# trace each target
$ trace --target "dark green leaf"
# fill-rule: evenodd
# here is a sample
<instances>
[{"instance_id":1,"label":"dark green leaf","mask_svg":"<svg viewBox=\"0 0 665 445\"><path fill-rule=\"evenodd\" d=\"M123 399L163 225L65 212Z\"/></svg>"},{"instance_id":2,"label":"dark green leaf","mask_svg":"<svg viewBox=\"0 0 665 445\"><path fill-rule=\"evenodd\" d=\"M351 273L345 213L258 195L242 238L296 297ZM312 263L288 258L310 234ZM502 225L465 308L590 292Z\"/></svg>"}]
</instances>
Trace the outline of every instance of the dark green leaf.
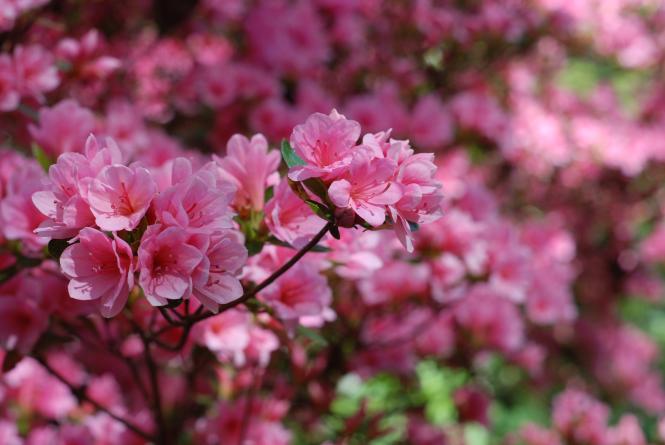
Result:
<instances>
[{"instance_id":1,"label":"dark green leaf","mask_svg":"<svg viewBox=\"0 0 665 445\"><path fill-rule=\"evenodd\" d=\"M300 158L295 152L287 140L283 140L281 145L281 149L282 157L287 166L290 168L301 165L305 165L305 161Z\"/></svg>"},{"instance_id":2,"label":"dark green leaf","mask_svg":"<svg viewBox=\"0 0 665 445\"><path fill-rule=\"evenodd\" d=\"M264 244L262 241L255 239L247 239L245 245L248 251L248 255L251 256L258 254L262 249Z\"/></svg>"},{"instance_id":3,"label":"dark green leaf","mask_svg":"<svg viewBox=\"0 0 665 445\"><path fill-rule=\"evenodd\" d=\"M266 202L273 198L274 194L274 186L271 186L267 188L267 189L264 196L264 201Z\"/></svg>"},{"instance_id":4,"label":"dark green leaf","mask_svg":"<svg viewBox=\"0 0 665 445\"><path fill-rule=\"evenodd\" d=\"M58 260L64 251L69 245L68 240L54 239L48 242L48 252L50 256L54 259Z\"/></svg>"},{"instance_id":5,"label":"dark green leaf","mask_svg":"<svg viewBox=\"0 0 665 445\"><path fill-rule=\"evenodd\" d=\"M338 226L332 225L330 229L330 233L335 239L339 240L341 237Z\"/></svg>"},{"instance_id":6,"label":"dark green leaf","mask_svg":"<svg viewBox=\"0 0 665 445\"><path fill-rule=\"evenodd\" d=\"M319 178L309 178L303 182L307 189L315 195L325 202L328 202L328 198L327 189L323 181Z\"/></svg>"}]
</instances>

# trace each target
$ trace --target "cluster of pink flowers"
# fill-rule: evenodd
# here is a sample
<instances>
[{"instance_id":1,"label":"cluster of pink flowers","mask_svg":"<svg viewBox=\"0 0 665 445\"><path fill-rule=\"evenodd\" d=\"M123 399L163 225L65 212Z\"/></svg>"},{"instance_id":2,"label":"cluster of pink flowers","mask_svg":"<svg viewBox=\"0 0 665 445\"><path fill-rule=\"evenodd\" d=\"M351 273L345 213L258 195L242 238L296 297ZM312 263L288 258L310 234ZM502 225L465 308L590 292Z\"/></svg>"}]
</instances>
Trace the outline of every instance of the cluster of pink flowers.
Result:
<instances>
[{"instance_id":1,"label":"cluster of pink flowers","mask_svg":"<svg viewBox=\"0 0 665 445\"><path fill-rule=\"evenodd\" d=\"M312 178L319 178L327 188L328 196L342 225L354 225L354 213L373 228L385 224L387 214L394 224L397 235L410 252L413 248L409 223L426 223L434 221L441 216L443 196L440 183L433 178L436 172L433 154L420 153L416 155L407 141L390 139L390 131L364 135L361 144L356 145L361 131L360 125L333 111L329 116L314 114L305 123L294 128L290 142L298 156L304 161L304 165L293 166L289 172L289 179L296 181L306 181ZM353 212L349 216L347 210Z\"/></svg>"},{"instance_id":2,"label":"cluster of pink flowers","mask_svg":"<svg viewBox=\"0 0 665 445\"><path fill-rule=\"evenodd\" d=\"M190 161L183 158L173 160L170 171L165 171L159 188L151 171L136 164L127 166L122 163L122 155L112 138L101 146L93 135L87 139L84 153L64 153L50 169L47 189L33 194L33 203L47 218L36 231L41 235L59 239L74 239L78 241L65 249L60 259L61 270L70 280L68 288L71 298L97 301L102 315L109 317L116 315L123 309L136 280L149 302L156 307L166 305L170 301L193 297L211 311L217 311L217 305L239 298L243 292L237 274L247 257L241 234L233 226L230 204L233 197L233 188L222 180L213 163L194 171Z\"/></svg>"},{"instance_id":3,"label":"cluster of pink flowers","mask_svg":"<svg viewBox=\"0 0 665 445\"><path fill-rule=\"evenodd\" d=\"M555 445L566 443L577 444L612 445L624 444L637 445L644 445L648 443L644 433L637 417L629 414L622 416L614 426L609 425L610 413L609 407L582 390L575 388L568 388L556 397L553 403L552 420L552 429L547 429L534 424L528 424L522 427L518 438L526 444ZM659 437L660 441L665 440L663 435L665 423L661 423Z\"/></svg>"},{"instance_id":4,"label":"cluster of pink flowers","mask_svg":"<svg viewBox=\"0 0 665 445\"><path fill-rule=\"evenodd\" d=\"M0 0L0 445L235 443L262 445L297 443L410 443L422 445L495 442L534 445L645 445L665 442L665 384L662 373L665 240L664 172L665 94L661 65L665 57L665 4L658 0L473 0L254 0L148 1Z\"/></svg>"}]
</instances>

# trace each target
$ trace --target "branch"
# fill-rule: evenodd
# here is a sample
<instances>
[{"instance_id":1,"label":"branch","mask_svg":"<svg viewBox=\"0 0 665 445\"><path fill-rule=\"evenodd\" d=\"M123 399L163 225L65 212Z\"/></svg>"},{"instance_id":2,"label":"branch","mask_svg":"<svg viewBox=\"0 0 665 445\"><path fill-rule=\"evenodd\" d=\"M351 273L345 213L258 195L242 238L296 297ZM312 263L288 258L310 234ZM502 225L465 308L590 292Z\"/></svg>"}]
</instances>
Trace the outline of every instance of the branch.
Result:
<instances>
[{"instance_id":1,"label":"branch","mask_svg":"<svg viewBox=\"0 0 665 445\"><path fill-rule=\"evenodd\" d=\"M185 340L182 339L178 342L184 344L190 328L195 324L206 319L213 317L220 313L237 306L256 296L261 291L270 285L285 273L299 261L302 257L316 246L321 240L334 226L334 222L328 222L313 238L290 259L261 283L239 298L231 302L221 305L217 313L210 312L197 314L200 311L195 312L193 316L184 320L180 325L186 329L183 335ZM170 329L174 326L169 325L158 330L147 338L148 341L153 341L162 334Z\"/></svg>"},{"instance_id":2,"label":"branch","mask_svg":"<svg viewBox=\"0 0 665 445\"><path fill-rule=\"evenodd\" d=\"M51 367L43 357L35 356L34 358L53 376L68 387L74 396L80 401L84 401L91 404L93 406L98 410L103 412L122 424L130 430L148 441L154 441L153 437L129 421L115 414L87 395L85 386L80 387L76 387Z\"/></svg>"}]
</instances>

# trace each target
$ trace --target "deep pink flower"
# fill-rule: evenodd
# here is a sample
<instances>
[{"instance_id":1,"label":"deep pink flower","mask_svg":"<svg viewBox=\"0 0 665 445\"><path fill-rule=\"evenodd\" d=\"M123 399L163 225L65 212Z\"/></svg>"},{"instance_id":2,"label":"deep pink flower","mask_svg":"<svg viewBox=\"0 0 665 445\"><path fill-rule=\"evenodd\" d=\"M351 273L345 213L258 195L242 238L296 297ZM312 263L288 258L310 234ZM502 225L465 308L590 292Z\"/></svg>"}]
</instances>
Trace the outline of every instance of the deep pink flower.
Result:
<instances>
[{"instance_id":1,"label":"deep pink flower","mask_svg":"<svg viewBox=\"0 0 665 445\"><path fill-rule=\"evenodd\" d=\"M145 214L157 190L156 185L147 169L139 167L131 168L121 165L112 165L103 168L92 182L87 196L91 211L95 216L97 225L103 230L111 231L124 230L132 230L137 226Z\"/></svg>"},{"instance_id":2,"label":"deep pink flower","mask_svg":"<svg viewBox=\"0 0 665 445\"><path fill-rule=\"evenodd\" d=\"M304 124L296 126L293 130L290 141L294 151L308 164L291 168L288 176L293 180L299 181L314 177L334 178L348 168L352 155L353 149L360 134L360 126L357 122L347 119L334 110L328 115L317 113L311 115Z\"/></svg>"},{"instance_id":3,"label":"deep pink flower","mask_svg":"<svg viewBox=\"0 0 665 445\"><path fill-rule=\"evenodd\" d=\"M138 267L140 271L139 282L149 302L154 306L162 306L168 303L168 300L175 300L188 297L193 289L192 276L195 270L204 258L203 253L197 248L187 243L189 235L186 231L178 227L170 227L163 229L157 225L148 227L142 238L138 254Z\"/></svg>"},{"instance_id":4,"label":"deep pink flower","mask_svg":"<svg viewBox=\"0 0 665 445\"><path fill-rule=\"evenodd\" d=\"M80 300L99 300L99 307L103 316L110 317L117 315L123 308L127 300L129 292L134 287L134 267L133 254L130 246L116 235L111 238L99 231L91 228L83 228L79 234L80 242L67 247L60 258L60 264L63 272L70 280L68 288L71 297Z\"/></svg>"},{"instance_id":5,"label":"deep pink flower","mask_svg":"<svg viewBox=\"0 0 665 445\"><path fill-rule=\"evenodd\" d=\"M268 143L263 135L259 134L253 136L250 140L241 135L233 135L227 145L227 155L223 157L214 157L220 169L221 176L235 185L237 189L234 205L236 209L248 208L255 210L262 210L264 205L264 194L267 187L276 184L277 180L276 172L281 159L278 151L268 149Z\"/></svg>"},{"instance_id":6,"label":"deep pink flower","mask_svg":"<svg viewBox=\"0 0 665 445\"><path fill-rule=\"evenodd\" d=\"M31 298L26 298L18 296L0 294L0 346L7 350L17 350L22 353L26 354L30 351L41 335L48 327L48 314L41 310L39 302Z\"/></svg>"},{"instance_id":7,"label":"deep pink flower","mask_svg":"<svg viewBox=\"0 0 665 445\"><path fill-rule=\"evenodd\" d=\"M342 177L331 184L328 191L331 200L338 208L351 208L370 225L377 227L383 224L386 216L387 206L397 203L403 195L400 189L392 180L396 169L395 161L384 158L370 158L369 154L359 151Z\"/></svg>"}]
</instances>

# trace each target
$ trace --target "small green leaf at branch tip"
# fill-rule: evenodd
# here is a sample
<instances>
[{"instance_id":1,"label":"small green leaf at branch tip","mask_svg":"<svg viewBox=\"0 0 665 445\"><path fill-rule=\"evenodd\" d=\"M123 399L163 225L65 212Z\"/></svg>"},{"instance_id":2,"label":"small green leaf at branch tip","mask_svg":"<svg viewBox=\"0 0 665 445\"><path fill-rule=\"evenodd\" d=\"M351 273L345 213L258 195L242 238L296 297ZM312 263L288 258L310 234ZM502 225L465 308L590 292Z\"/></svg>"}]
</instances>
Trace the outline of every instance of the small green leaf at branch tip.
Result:
<instances>
[{"instance_id":1,"label":"small green leaf at branch tip","mask_svg":"<svg viewBox=\"0 0 665 445\"><path fill-rule=\"evenodd\" d=\"M281 144L281 149L282 157L287 166L290 168L301 165L306 165L305 161L300 158L293 149L290 144L287 140L283 140Z\"/></svg>"},{"instance_id":2,"label":"small green leaf at branch tip","mask_svg":"<svg viewBox=\"0 0 665 445\"><path fill-rule=\"evenodd\" d=\"M33 143L32 146L32 152L33 156L38 163L44 171L48 172L49 168L53 163L53 162L43 150L38 145Z\"/></svg>"}]
</instances>

